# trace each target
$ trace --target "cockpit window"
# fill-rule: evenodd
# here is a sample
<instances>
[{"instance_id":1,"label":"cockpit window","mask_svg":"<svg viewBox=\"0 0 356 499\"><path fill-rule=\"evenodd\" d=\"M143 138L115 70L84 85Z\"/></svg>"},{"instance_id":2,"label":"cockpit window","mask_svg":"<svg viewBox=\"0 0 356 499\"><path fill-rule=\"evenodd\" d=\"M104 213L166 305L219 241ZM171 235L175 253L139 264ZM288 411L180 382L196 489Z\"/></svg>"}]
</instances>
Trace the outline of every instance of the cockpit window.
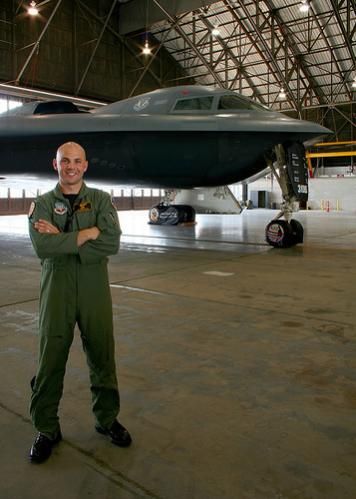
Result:
<instances>
[{"instance_id":1,"label":"cockpit window","mask_svg":"<svg viewBox=\"0 0 356 499\"><path fill-rule=\"evenodd\" d=\"M225 110L266 110L267 108L262 105L243 98L236 95L224 95L220 97L218 105L218 109Z\"/></svg>"},{"instance_id":2,"label":"cockpit window","mask_svg":"<svg viewBox=\"0 0 356 499\"><path fill-rule=\"evenodd\" d=\"M201 110L210 110L212 106L213 97L201 97L199 98L181 99L177 101L173 111Z\"/></svg>"}]
</instances>

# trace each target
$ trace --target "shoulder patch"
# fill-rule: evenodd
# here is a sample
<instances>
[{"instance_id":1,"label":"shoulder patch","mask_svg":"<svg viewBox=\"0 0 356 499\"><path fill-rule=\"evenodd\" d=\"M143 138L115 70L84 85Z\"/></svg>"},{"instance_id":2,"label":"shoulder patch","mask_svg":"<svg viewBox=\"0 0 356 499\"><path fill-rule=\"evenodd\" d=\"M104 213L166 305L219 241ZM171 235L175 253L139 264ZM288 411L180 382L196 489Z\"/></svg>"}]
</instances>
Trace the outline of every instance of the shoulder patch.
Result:
<instances>
[{"instance_id":1,"label":"shoulder patch","mask_svg":"<svg viewBox=\"0 0 356 499\"><path fill-rule=\"evenodd\" d=\"M36 205L35 201L32 201L30 205L30 206L28 214L29 219L32 216L35 209Z\"/></svg>"}]
</instances>

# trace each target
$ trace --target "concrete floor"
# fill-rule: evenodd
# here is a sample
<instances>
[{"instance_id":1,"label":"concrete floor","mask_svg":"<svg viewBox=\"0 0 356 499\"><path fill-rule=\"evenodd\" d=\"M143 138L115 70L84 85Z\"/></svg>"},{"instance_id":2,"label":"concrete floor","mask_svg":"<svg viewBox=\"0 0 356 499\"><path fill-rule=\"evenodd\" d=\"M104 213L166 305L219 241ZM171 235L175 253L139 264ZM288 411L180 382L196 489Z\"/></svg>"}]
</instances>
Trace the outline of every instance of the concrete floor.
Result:
<instances>
[{"instance_id":1,"label":"concrete floor","mask_svg":"<svg viewBox=\"0 0 356 499\"><path fill-rule=\"evenodd\" d=\"M36 368L39 265L26 234L26 217L0 218L0 248L1 310L0 349L1 499L121 499L144 498L167 499L351 499L356 497L356 314L355 310L356 272L356 214L310 212L297 214L306 227L306 244L286 250L270 249L263 241L264 226L273 214L266 210L252 210L240 216L200 216L196 227L153 227L146 224L146 213L120 214L124 232L122 250L110 263L119 378L122 400L121 420L131 431L135 443L128 449L117 448L93 430L87 367L77 334L69 359L60 414L64 439L48 462L38 467L27 462L27 452L35 435L28 416L29 382Z\"/></svg>"}]
</instances>

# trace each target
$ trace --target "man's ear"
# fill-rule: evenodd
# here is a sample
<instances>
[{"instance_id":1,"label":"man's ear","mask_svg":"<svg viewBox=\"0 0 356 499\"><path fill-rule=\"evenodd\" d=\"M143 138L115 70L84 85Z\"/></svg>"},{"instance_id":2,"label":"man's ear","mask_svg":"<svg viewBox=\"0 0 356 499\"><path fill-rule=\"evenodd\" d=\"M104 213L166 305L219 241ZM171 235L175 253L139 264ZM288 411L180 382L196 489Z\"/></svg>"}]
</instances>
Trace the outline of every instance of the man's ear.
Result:
<instances>
[{"instance_id":1,"label":"man's ear","mask_svg":"<svg viewBox=\"0 0 356 499\"><path fill-rule=\"evenodd\" d=\"M57 163L56 159L53 159L53 162L52 162L54 170L58 171L56 170L58 170Z\"/></svg>"},{"instance_id":2,"label":"man's ear","mask_svg":"<svg viewBox=\"0 0 356 499\"><path fill-rule=\"evenodd\" d=\"M86 172L88 167L88 161L85 161L85 165L84 172Z\"/></svg>"}]
</instances>

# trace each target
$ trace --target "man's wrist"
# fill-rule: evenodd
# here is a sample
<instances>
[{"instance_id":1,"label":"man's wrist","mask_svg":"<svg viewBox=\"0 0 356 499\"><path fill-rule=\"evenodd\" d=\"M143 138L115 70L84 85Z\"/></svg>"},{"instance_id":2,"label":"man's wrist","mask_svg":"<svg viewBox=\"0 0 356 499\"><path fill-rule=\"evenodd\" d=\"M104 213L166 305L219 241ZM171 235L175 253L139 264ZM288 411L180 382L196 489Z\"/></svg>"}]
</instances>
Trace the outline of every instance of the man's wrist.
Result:
<instances>
[{"instance_id":1,"label":"man's wrist","mask_svg":"<svg viewBox=\"0 0 356 499\"><path fill-rule=\"evenodd\" d=\"M90 228L80 230L78 233L77 239L77 243L78 247L79 247L86 243L87 241L92 240L96 240L100 233L99 229L95 226Z\"/></svg>"}]
</instances>

